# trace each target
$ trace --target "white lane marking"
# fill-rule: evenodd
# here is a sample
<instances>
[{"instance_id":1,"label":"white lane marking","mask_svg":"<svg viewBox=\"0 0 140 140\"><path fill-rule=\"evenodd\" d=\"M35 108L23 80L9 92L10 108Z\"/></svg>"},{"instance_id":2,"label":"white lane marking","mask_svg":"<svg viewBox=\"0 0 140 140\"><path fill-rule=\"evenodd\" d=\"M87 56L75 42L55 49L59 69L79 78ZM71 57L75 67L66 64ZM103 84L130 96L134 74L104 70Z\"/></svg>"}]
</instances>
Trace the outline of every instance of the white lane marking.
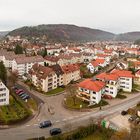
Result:
<instances>
[{"instance_id":1,"label":"white lane marking","mask_svg":"<svg viewBox=\"0 0 140 140\"><path fill-rule=\"evenodd\" d=\"M26 125L28 127L32 125Z\"/></svg>"},{"instance_id":2,"label":"white lane marking","mask_svg":"<svg viewBox=\"0 0 140 140\"><path fill-rule=\"evenodd\" d=\"M66 121L67 119L66 118L61 121Z\"/></svg>"},{"instance_id":3,"label":"white lane marking","mask_svg":"<svg viewBox=\"0 0 140 140\"><path fill-rule=\"evenodd\" d=\"M34 124L34 126L37 126L39 124Z\"/></svg>"}]
</instances>

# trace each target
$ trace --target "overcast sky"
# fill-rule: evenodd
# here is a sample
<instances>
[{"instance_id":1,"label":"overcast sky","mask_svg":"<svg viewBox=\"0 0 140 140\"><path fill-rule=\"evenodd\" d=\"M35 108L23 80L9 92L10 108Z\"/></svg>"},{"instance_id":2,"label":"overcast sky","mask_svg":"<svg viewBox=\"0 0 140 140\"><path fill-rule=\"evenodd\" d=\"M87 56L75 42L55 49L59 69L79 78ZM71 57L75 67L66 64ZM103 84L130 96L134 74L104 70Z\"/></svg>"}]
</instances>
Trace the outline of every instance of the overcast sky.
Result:
<instances>
[{"instance_id":1,"label":"overcast sky","mask_svg":"<svg viewBox=\"0 0 140 140\"><path fill-rule=\"evenodd\" d=\"M27 25L50 24L74 24L76 25L89 27L98 29L102 29L108 31L116 33L132 31L140 31L140 0L0 0L0 30L12 30L18 27L27 26Z\"/></svg>"}]
</instances>

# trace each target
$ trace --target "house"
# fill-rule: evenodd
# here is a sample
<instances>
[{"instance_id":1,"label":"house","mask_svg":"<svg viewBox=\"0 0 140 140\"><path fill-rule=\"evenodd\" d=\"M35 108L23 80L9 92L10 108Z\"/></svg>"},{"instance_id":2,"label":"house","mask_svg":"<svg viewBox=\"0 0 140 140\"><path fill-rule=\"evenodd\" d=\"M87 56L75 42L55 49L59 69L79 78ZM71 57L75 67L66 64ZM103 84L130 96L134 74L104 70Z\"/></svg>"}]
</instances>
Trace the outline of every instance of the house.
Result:
<instances>
[{"instance_id":1,"label":"house","mask_svg":"<svg viewBox=\"0 0 140 140\"><path fill-rule=\"evenodd\" d=\"M109 73L100 73L102 74L98 74L96 77L96 81L97 80L104 82L106 86L105 87L105 91L103 95L104 96L105 95L115 98L117 96L119 84L118 83L118 79L119 77L117 75Z\"/></svg>"},{"instance_id":2,"label":"house","mask_svg":"<svg viewBox=\"0 0 140 140\"><path fill-rule=\"evenodd\" d=\"M105 59L98 59L94 60L90 63L87 65L87 69L92 73L93 73L99 70L99 67L105 67L107 65L107 61L106 63Z\"/></svg>"},{"instance_id":3,"label":"house","mask_svg":"<svg viewBox=\"0 0 140 140\"><path fill-rule=\"evenodd\" d=\"M77 97L83 100L84 101L89 102L89 105L96 104L94 103L98 104L101 100L101 97L104 91L105 83L101 81L95 81L92 79L87 79L83 81L78 84L78 92Z\"/></svg>"},{"instance_id":4,"label":"house","mask_svg":"<svg viewBox=\"0 0 140 140\"><path fill-rule=\"evenodd\" d=\"M134 76L131 71L123 70L118 70L114 69L114 71L113 69L111 73L116 75L119 76L119 89L121 89L126 92L131 92L132 90L132 83Z\"/></svg>"},{"instance_id":5,"label":"house","mask_svg":"<svg viewBox=\"0 0 140 140\"><path fill-rule=\"evenodd\" d=\"M80 69L78 65L79 64L71 64L67 65L61 66L62 70L64 73L64 85L68 85L70 82L79 80L81 78L80 73Z\"/></svg>"},{"instance_id":6,"label":"house","mask_svg":"<svg viewBox=\"0 0 140 140\"><path fill-rule=\"evenodd\" d=\"M126 62L118 62L120 63L116 63L118 64L116 65L118 69L123 70L124 69L128 69L128 63Z\"/></svg>"},{"instance_id":7,"label":"house","mask_svg":"<svg viewBox=\"0 0 140 140\"><path fill-rule=\"evenodd\" d=\"M135 80L136 82L140 82L140 70L138 70L135 74Z\"/></svg>"},{"instance_id":8,"label":"house","mask_svg":"<svg viewBox=\"0 0 140 140\"><path fill-rule=\"evenodd\" d=\"M98 70L99 65L98 64L95 60L93 61L87 65L87 69L92 73L97 72L95 71L99 71Z\"/></svg>"},{"instance_id":9,"label":"house","mask_svg":"<svg viewBox=\"0 0 140 140\"><path fill-rule=\"evenodd\" d=\"M34 56L30 57L19 57L14 59L12 63L12 71L15 72L16 71L17 72L19 76L23 76L24 74L28 74L29 71L35 63L37 63L41 65L44 65L45 60L44 59L42 56Z\"/></svg>"},{"instance_id":10,"label":"house","mask_svg":"<svg viewBox=\"0 0 140 140\"><path fill-rule=\"evenodd\" d=\"M0 106L7 105L9 104L9 90L0 79Z\"/></svg>"},{"instance_id":11,"label":"house","mask_svg":"<svg viewBox=\"0 0 140 140\"><path fill-rule=\"evenodd\" d=\"M140 69L140 61L135 61L137 62L134 62L135 69L138 70Z\"/></svg>"},{"instance_id":12,"label":"house","mask_svg":"<svg viewBox=\"0 0 140 140\"><path fill-rule=\"evenodd\" d=\"M57 75L53 69L48 67L46 67L36 63L36 64L33 65L29 72L29 74L31 78L31 80L34 86L35 86L40 90L46 92L47 92L58 87L57 79Z\"/></svg>"}]
</instances>

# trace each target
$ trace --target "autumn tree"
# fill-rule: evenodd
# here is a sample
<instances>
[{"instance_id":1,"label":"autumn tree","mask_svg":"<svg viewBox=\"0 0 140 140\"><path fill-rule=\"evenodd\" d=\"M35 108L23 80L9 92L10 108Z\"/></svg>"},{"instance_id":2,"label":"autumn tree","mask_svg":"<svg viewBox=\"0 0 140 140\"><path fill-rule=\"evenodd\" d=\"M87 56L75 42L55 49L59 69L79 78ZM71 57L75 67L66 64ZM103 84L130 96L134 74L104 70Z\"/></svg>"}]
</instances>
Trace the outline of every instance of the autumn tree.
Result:
<instances>
[{"instance_id":1,"label":"autumn tree","mask_svg":"<svg viewBox=\"0 0 140 140\"><path fill-rule=\"evenodd\" d=\"M72 98L74 106L75 104L76 106L76 97L78 90L77 85L73 84L71 84L67 86L66 89L67 97L68 97Z\"/></svg>"}]
</instances>

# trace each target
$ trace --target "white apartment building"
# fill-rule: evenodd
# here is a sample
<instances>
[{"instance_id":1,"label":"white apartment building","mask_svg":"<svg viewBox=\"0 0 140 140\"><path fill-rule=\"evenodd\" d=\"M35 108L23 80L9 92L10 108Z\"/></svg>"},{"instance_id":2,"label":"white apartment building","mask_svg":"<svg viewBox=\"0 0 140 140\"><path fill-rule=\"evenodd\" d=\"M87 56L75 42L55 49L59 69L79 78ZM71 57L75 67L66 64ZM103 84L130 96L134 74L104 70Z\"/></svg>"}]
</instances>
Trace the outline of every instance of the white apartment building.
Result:
<instances>
[{"instance_id":1,"label":"white apartment building","mask_svg":"<svg viewBox=\"0 0 140 140\"><path fill-rule=\"evenodd\" d=\"M119 79L119 89L121 89L126 92L131 92L132 90L132 83L134 75L133 75L131 71L123 70L114 70L110 73L117 75L118 75Z\"/></svg>"},{"instance_id":2,"label":"white apartment building","mask_svg":"<svg viewBox=\"0 0 140 140\"><path fill-rule=\"evenodd\" d=\"M104 92L105 83L101 81L95 81L92 79L87 79L79 83L78 88L79 86L79 88L78 92L77 97L83 100L84 101L89 102L89 105L98 104L101 100L102 95Z\"/></svg>"},{"instance_id":3,"label":"white apartment building","mask_svg":"<svg viewBox=\"0 0 140 140\"><path fill-rule=\"evenodd\" d=\"M7 105L9 104L9 90L0 79L0 106Z\"/></svg>"},{"instance_id":4,"label":"white apartment building","mask_svg":"<svg viewBox=\"0 0 140 140\"><path fill-rule=\"evenodd\" d=\"M42 56L34 56L30 57L20 57L13 60L12 66L12 70L14 73L14 71L18 72L19 76L23 76L24 74L28 74L29 71L35 63L37 63L41 65L44 65L45 60L44 59Z\"/></svg>"},{"instance_id":5,"label":"white apartment building","mask_svg":"<svg viewBox=\"0 0 140 140\"><path fill-rule=\"evenodd\" d=\"M106 86L105 87L105 91L103 95L104 96L105 95L110 96L114 98L116 97L119 89L119 85L118 81L119 77L116 75L108 73L102 73L96 76L96 78L97 80L102 81L104 82Z\"/></svg>"}]
</instances>

